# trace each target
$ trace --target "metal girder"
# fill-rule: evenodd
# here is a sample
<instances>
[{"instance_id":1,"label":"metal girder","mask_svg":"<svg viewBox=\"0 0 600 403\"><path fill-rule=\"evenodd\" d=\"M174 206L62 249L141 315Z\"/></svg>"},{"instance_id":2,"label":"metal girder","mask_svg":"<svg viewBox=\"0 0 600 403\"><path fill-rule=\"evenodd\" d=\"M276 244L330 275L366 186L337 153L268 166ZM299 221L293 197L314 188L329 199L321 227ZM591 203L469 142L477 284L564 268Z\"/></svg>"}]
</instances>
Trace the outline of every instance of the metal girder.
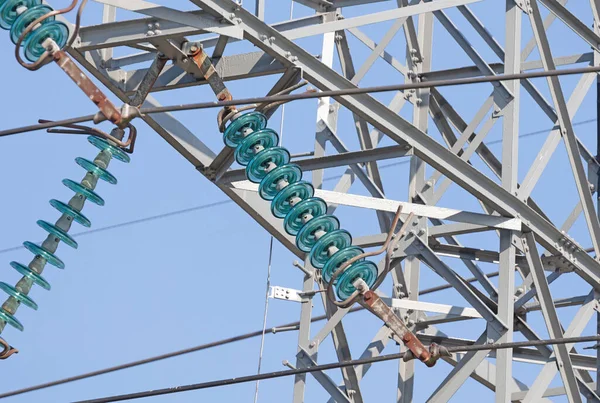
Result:
<instances>
[{"instance_id":1,"label":"metal girder","mask_svg":"<svg viewBox=\"0 0 600 403\"><path fill-rule=\"evenodd\" d=\"M286 70L284 66L272 57L261 52L252 52L248 53L220 57L214 66L216 73L225 81L239 80L284 73ZM177 65L169 65L164 69L152 91L155 92L208 84L204 78L195 78L186 71ZM141 78L145 73L146 69L126 71L126 78L124 91L128 93L135 90L139 84Z\"/></svg>"},{"instance_id":2,"label":"metal girder","mask_svg":"<svg viewBox=\"0 0 600 403\"><path fill-rule=\"evenodd\" d=\"M582 160L564 95L558 77L549 77L548 82L561 128L561 132L567 151L575 179L575 183L577 187L583 208L583 213L587 223L593 245L597 254L600 254L600 224L593 203L591 194ZM557 69L553 63L549 43L544 29L542 25L543 24L537 3L537 0L530 0L530 6L532 11L529 15L540 53L541 57L544 62L544 69L549 70Z\"/></svg>"},{"instance_id":3,"label":"metal girder","mask_svg":"<svg viewBox=\"0 0 600 403\"><path fill-rule=\"evenodd\" d=\"M485 225L496 228L503 229L511 229L516 230L520 229L521 222L517 219L503 217L501 216L467 212L451 209L420 204L395 201L395 200L377 198L317 189L315 195L322 198L330 204L364 208L371 209L393 213L397 210L399 206L403 206L402 216L406 216L411 213L420 216L437 219ZM248 181L235 182L231 184L232 187L243 190L258 192L258 185L252 183Z\"/></svg>"},{"instance_id":4,"label":"metal girder","mask_svg":"<svg viewBox=\"0 0 600 403\"><path fill-rule=\"evenodd\" d=\"M529 232L524 234L523 241L526 255L542 309L543 314L550 338L563 338L563 333L558 316L555 309L539 255L534 235ZM567 347L563 344L559 344L554 346L557 362L566 391L567 396L570 402L582 402L576 379L574 370ZM537 397L529 393L524 402L532 402L537 401Z\"/></svg>"}]
</instances>

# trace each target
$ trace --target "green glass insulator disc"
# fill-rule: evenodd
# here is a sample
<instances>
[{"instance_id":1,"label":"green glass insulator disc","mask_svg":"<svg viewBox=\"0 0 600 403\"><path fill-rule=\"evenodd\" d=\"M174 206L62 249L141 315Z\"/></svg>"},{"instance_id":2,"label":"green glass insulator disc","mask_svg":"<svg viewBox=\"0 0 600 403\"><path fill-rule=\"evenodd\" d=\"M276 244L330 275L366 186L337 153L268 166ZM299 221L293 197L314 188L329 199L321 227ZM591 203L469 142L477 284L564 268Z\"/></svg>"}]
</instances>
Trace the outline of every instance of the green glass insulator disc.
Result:
<instances>
[{"instance_id":1,"label":"green glass insulator disc","mask_svg":"<svg viewBox=\"0 0 600 403\"><path fill-rule=\"evenodd\" d=\"M42 44L48 39L53 39L61 49L65 46L69 36L69 32L68 28L64 23L57 21L53 21L43 25L32 32L24 43L25 55L26 59L35 63L46 50Z\"/></svg>"},{"instance_id":2,"label":"green glass insulator disc","mask_svg":"<svg viewBox=\"0 0 600 403\"><path fill-rule=\"evenodd\" d=\"M47 5L43 4L29 9L18 17L15 21L10 30L10 37L12 42L16 44L24 31L31 23L54 10ZM41 22L42 25L49 23L55 20L54 16L46 19ZM31 34L31 32L29 32L21 44L23 45Z\"/></svg>"},{"instance_id":3,"label":"green glass insulator disc","mask_svg":"<svg viewBox=\"0 0 600 403\"><path fill-rule=\"evenodd\" d=\"M338 218L332 215L324 215L319 217L311 219L299 230L296 240L296 245L301 251L310 252L313 246L316 244L317 240L316 234L318 231L331 232L339 229L340 224Z\"/></svg>"},{"instance_id":4,"label":"green glass insulator disc","mask_svg":"<svg viewBox=\"0 0 600 403\"><path fill-rule=\"evenodd\" d=\"M101 179L111 184L117 184L117 179L109 172L103 168L97 165L93 162L81 157L77 157L75 160L77 164L89 172Z\"/></svg>"},{"instance_id":5,"label":"green glass insulator disc","mask_svg":"<svg viewBox=\"0 0 600 403\"><path fill-rule=\"evenodd\" d=\"M50 284L38 273L29 267L17 262L12 261L10 264L14 269L22 275L32 280L36 284L41 287L49 291L51 288Z\"/></svg>"},{"instance_id":6,"label":"green glass insulator disc","mask_svg":"<svg viewBox=\"0 0 600 403\"><path fill-rule=\"evenodd\" d=\"M60 269L64 269L65 266L61 259L60 259L52 253L37 245L31 242L27 241L23 243L25 248L35 255L43 258L50 264Z\"/></svg>"},{"instance_id":7,"label":"green glass insulator disc","mask_svg":"<svg viewBox=\"0 0 600 403\"><path fill-rule=\"evenodd\" d=\"M318 240L313 247L309 255L311 263L315 268L323 268L326 263L330 258L329 251L329 247L335 247L339 250L349 247L352 242L352 238L349 232L342 230L336 230L338 231L329 232Z\"/></svg>"},{"instance_id":8,"label":"green glass insulator disc","mask_svg":"<svg viewBox=\"0 0 600 403\"><path fill-rule=\"evenodd\" d=\"M262 151L255 155L253 159L248 164L246 168L246 175L249 180L255 183L260 183L268 174L265 169L269 163L273 163L278 167L288 164L291 158L289 153L286 149L279 147L274 147L263 151Z\"/></svg>"},{"instance_id":9,"label":"green glass insulator disc","mask_svg":"<svg viewBox=\"0 0 600 403\"><path fill-rule=\"evenodd\" d=\"M0 28L7 30L9 30L18 18L19 14L17 10L22 7L29 9L42 4L42 0L7 0L1 3L0 10Z\"/></svg>"},{"instance_id":10,"label":"green glass insulator disc","mask_svg":"<svg viewBox=\"0 0 600 403\"><path fill-rule=\"evenodd\" d=\"M351 259L364 253L364 251L359 247L355 246L351 246L340 250L336 253L327 261L323 267L322 272L322 276L325 282L329 283L333 275L343 263ZM336 284L339 277L339 275L335 282ZM365 259L363 258L358 261L362 261Z\"/></svg>"},{"instance_id":11,"label":"green glass insulator disc","mask_svg":"<svg viewBox=\"0 0 600 403\"><path fill-rule=\"evenodd\" d=\"M20 321L18 320L11 314L2 308L0 308L0 320L1 320L9 324L15 328L23 332L24 328Z\"/></svg>"},{"instance_id":12,"label":"green glass insulator disc","mask_svg":"<svg viewBox=\"0 0 600 403\"><path fill-rule=\"evenodd\" d=\"M261 182L259 186L259 195L265 200L271 200L284 188L279 189L278 184L281 182L291 184L298 182L302 177L302 171L300 167L294 164L289 164L287 165L279 166L267 174L267 175Z\"/></svg>"},{"instance_id":13,"label":"green glass insulator disc","mask_svg":"<svg viewBox=\"0 0 600 403\"><path fill-rule=\"evenodd\" d=\"M312 197L314 194L314 187L309 182L303 181L299 181L283 188L274 198L271 205L271 210L274 216L278 218L284 218L293 207L290 203L291 200L297 198L301 200L305 200Z\"/></svg>"},{"instance_id":14,"label":"green glass insulator disc","mask_svg":"<svg viewBox=\"0 0 600 403\"><path fill-rule=\"evenodd\" d=\"M80 184L69 179L65 179L61 182L74 192L82 195L95 204L103 207L105 203L103 199L93 191Z\"/></svg>"},{"instance_id":15,"label":"green glass insulator disc","mask_svg":"<svg viewBox=\"0 0 600 403\"><path fill-rule=\"evenodd\" d=\"M223 136L224 142L228 147L235 148L240 144L244 138L243 130L248 128L254 131L262 130L266 127L267 119L261 112L249 112L238 117L229 124L226 129Z\"/></svg>"},{"instance_id":16,"label":"green glass insulator disc","mask_svg":"<svg viewBox=\"0 0 600 403\"><path fill-rule=\"evenodd\" d=\"M256 154L255 149L256 146L262 146L263 149L267 149L277 146L279 139L277 133L270 129L264 129L253 133L244 138L237 147L235 153L236 161L241 165L246 166L255 155Z\"/></svg>"},{"instance_id":17,"label":"green glass insulator disc","mask_svg":"<svg viewBox=\"0 0 600 403\"><path fill-rule=\"evenodd\" d=\"M130 159L129 155L122 150L110 144L105 140L99 137L93 136L89 136L88 139L89 142L100 150L109 152L112 156L114 158L122 162L129 163Z\"/></svg>"},{"instance_id":18,"label":"green glass insulator disc","mask_svg":"<svg viewBox=\"0 0 600 403\"><path fill-rule=\"evenodd\" d=\"M0 282L0 289L16 299L21 303L26 306L36 310L38 309L38 305L30 297L23 293L19 291L14 287L4 282Z\"/></svg>"},{"instance_id":19,"label":"green glass insulator disc","mask_svg":"<svg viewBox=\"0 0 600 403\"><path fill-rule=\"evenodd\" d=\"M60 212L69 216L73 218L74 221L86 227L91 227L91 223L89 219L69 205L58 200L52 199L49 203Z\"/></svg>"},{"instance_id":20,"label":"green glass insulator disc","mask_svg":"<svg viewBox=\"0 0 600 403\"><path fill-rule=\"evenodd\" d=\"M77 249L78 245L76 241L66 232L57 226L42 220L38 220L37 223L39 226L66 244L71 247Z\"/></svg>"},{"instance_id":21,"label":"green glass insulator disc","mask_svg":"<svg viewBox=\"0 0 600 403\"><path fill-rule=\"evenodd\" d=\"M366 282L369 287L372 287L376 280L378 271L376 264L370 261L361 261L353 264L341 274L336 285L336 292L339 299L342 300L349 298L356 289L353 283L356 279L361 278Z\"/></svg>"},{"instance_id":22,"label":"green glass insulator disc","mask_svg":"<svg viewBox=\"0 0 600 403\"><path fill-rule=\"evenodd\" d=\"M304 225L304 221L302 219L307 213L315 217L323 216L327 210L327 205L325 201L320 198L312 197L295 205L286 216L284 220L284 228L288 234L295 236Z\"/></svg>"}]
</instances>

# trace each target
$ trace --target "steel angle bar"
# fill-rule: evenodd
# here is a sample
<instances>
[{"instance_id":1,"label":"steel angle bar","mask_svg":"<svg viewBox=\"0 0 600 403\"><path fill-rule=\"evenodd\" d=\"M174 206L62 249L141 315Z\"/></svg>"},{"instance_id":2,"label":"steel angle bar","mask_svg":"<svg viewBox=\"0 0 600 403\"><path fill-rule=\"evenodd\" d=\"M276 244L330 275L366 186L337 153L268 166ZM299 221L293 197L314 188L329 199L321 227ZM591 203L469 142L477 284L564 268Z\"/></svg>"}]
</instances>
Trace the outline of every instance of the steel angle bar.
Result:
<instances>
[{"instance_id":1,"label":"steel angle bar","mask_svg":"<svg viewBox=\"0 0 600 403\"><path fill-rule=\"evenodd\" d=\"M462 33L447 16L443 11L435 11L434 14L443 26L480 70L483 74L492 76L496 74L494 71L489 65L479 54ZM495 89L501 95L505 102L509 101L513 98L513 94L509 91L504 83L499 83L499 85L494 85Z\"/></svg>"},{"instance_id":2,"label":"steel angle bar","mask_svg":"<svg viewBox=\"0 0 600 403\"><path fill-rule=\"evenodd\" d=\"M488 325L492 327L501 335L506 330L506 326L480 297L476 294L473 291L463 279L459 276L443 262L439 258L428 245L424 243L417 237L409 236L399 242L399 246L406 249L408 254L420 254L420 260L428 266L456 289L465 300L475 308L488 323Z\"/></svg>"},{"instance_id":3,"label":"steel angle bar","mask_svg":"<svg viewBox=\"0 0 600 403\"><path fill-rule=\"evenodd\" d=\"M357 374L356 368L352 367L348 367L346 368L341 368L342 376L344 384L344 388L340 388L350 395L354 403L363 403L362 394L359 383L360 380ZM347 337L342 323L339 323L331 332L333 343L336 351L337 357L340 362L347 361L352 359ZM330 302L327 298L321 298L323 305L329 319L338 313L339 309L332 304ZM325 287L322 280L318 283L321 289Z\"/></svg>"},{"instance_id":4,"label":"steel angle bar","mask_svg":"<svg viewBox=\"0 0 600 403\"><path fill-rule=\"evenodd\" d=\"M521 224L518 219L469 212L422 204L401 202L388 199L379 199L351 194L341 194L325 190L317 190L316 195L332 203L354 207L358 207L390 212L395 212L401 204L403 207L402 217L404 217L411 212L418 216L442 220L447 220L472 224L485 225L496 228L520 230Z\"/></svg>"},{"instance_id":5,"label":"steel angle bar","mask_svg":"<svg viewBox=\"0 0 600 403\"><path fill-rule=\"evenodd\" d=\"M228 37L223 35L221 35L218 40L214 48L211 58L214 62L222 57L228 42Z\"/></svg>"},{"instance_id":6,"label":"steel angle bar","mask_svg":"<svg viewBox=\"0 0 600 403\"><path fill-rule=\"evenodd\" d=\"M403 75L407 75L408 69L404 65L390 54L384 49L378 56L385 61L391 66ZM378 44L357 28L349 28L347 31L366 46L372 51L373 51L377 48Z\"/></svg>"},{"instance_id":7,"label":"steel angle bar","mask_svg":"<svg viewBox=\"0 0 600 403\"><path fill-rule=\"evenodd\" d=\"M446 142L450 146L456 142L457 140L452 130L446 121L446 117L460 132L465 131L468 125L441 94L435 88L432 89L431 110L431 114ZM481 159L499 179L502 175L502 164L492 151L482 142L476 150ZM534 211L550 222L551 221L531 198L527 198L527 203ZM484 210L491 214L491 209L480 202ZM424 196L425 192L420 195Z\"/></svg>"},{"instance_id":8,"label":"steel angle bar","mask_svg":"<svg viewBox=\"0 0 600 403\"><path fill-rule=\"evenodd\" d=\"M481 106L469 124L465 123L464 127L456 127L461 133L460 139L456 139L452 130L449 125L443 110L450 106L444 99L440 99L441 95L433 88L431 103L431 114L437 125L444 139L449 146L451 152L462 156L463 152L462 148L466 143L475 141L480 136L474 132L494 105L494 94L492 93ZM426 185L420 192L426 193L428 188L431 188L435 182L437 182L442 175L439 171L435 171L429 178ZM439 103L441 100L446 108L441 108ZM437 204L432 202L430 204Z\"/></svg>"},{"instance_id":9,"label":"steel angle bar","mask_svg":"<svg viewBox=\"0 0 600 403\"><path fill-rule=\"evenodd\" d=\"M371 161L378 161L396 158L411 155L410 147L397 145L399 146L390 146L359 151L351 151L322 157L318 157L307 159L300 159L294 160L294 163L301 167L303 171L310 171L328 168L358 164ZM227 172L221 177L220 182L227 183L245 180L245 171L241 169L233 170Z\"/></svg>"},{"instance_id":10,"label":"steel angle bar","mask_svg":"<svg viewBox=\"0 0 600 403\"><path fill-rule=\"evenodd\" d=\"M393 308L425 312L447 314L449 315L460 316L467 318L483 318L474 308L462 307L450 305L419 301L404 299L381 297L381 300L389 306Z\"/></svg>"},{"instance_id":11,"label":"steel angle bar","mask_svg":"<svg viewBox=\"0 0 600 403\"><path fill-rule=\"evenodd\" d=\"M121 21L112 23L82 27L80 31L80 39L75 46L80 52L103 48L121 46L129 46L148 42L148 25L158 23L160 32L155 31L151 38L167 38L198 35L205 31L196 28L182 25L171 21L151 17L147 18ZM283 32L300 27L319 24L323 21L323 17L320 13L314 15L273 24L273 27ZM204 39L200 41L205 48L214 47L218 42L220 36ZM222 24L213 19L212 25L221 29L230 29L233 23ZM193 11L184 13L211 19L210 15L202 11ZM238 39L228 37L229 42L237 41Z\"/></svg>"},{"instance_id":12,"label":"steel angle bar","mask_svg":"<svg viewBox=\"0 0 600 403\"><path fill-rule=\"evenodd\" d=\"M548 83L557 112L557 116L561 127L561 132L566 148L580 198L583 207L583 211L593 245L597 254L600 254L600 226L592 198L586 174L583 165L579 148L570 117L560 82L557 77L548 78ZM530 5L532 12L529 14L530 20L536 39L541 58L544 62L544 66L545 70L551 70L555 69L552 59L552 55L547 37L542 25L542 21L539 8L536 0L531 0Z\"/></svg>"},{"instance_id":13,"label":"steel angle bar","mask_svg":"<svg viewBox=\"0 0 600 403\"><path fill-rule=\"evenodd\" d=\"M459 10L475 29L492 50L500 59L504 60L506 56L504 50L501 46L490 33L470 10L467 6L461 6ZM530 80L522 80L521 84L527 91L545 113L549 116L551 120L555 113L552 107L543 96L531 82ZM509 70L513 73L519 73L521 70L521 58L518 63L514 63ZM510 86L514 88L513 85Z\"/></svg>"},{"instance_id":14,"label":"steel angle bar","mask_svg":"<svg viewBox=\"0 0 600 403\"><path fill-rule=\"evenodd\" d=\"M500 256L499 252L489 250L485 250L460 246L444 244L437 242L430 242L430 246L438 255L477 261L481 261L491 263L500 263ZM517 266L521 266L528 267L526 260L523 256L516 256L516 262Z\"/></svg>"},{"instance_id":15,"label":"steel angle bar","mask_svg":"<svg viewBox=\"0 0 600 403\"><path fill-rule=\"evenodd\" d=\"M523 236L522 240L526 255L542 309L542 313L551 338L561 338L564 336L559 319L554 306L552 298L537 248L535 237L531 232L527 232ZM569 354L569 350L566 345L555 345L554 350L562 380L565 387L567 396L570 402L582 402L581 397L577 383L575 372ZM536 401L540 396L535 394L532 388L524 400L527 403Z\"/></svg>"},{"instance_id":16,"label":"steel angle bar","mask_svg":"<svg viewBox=\"0 0 600 403\"><path fill-rule=\"evenodd\" d=\"M386 326L382 326L366 348L361 355L360 359L375 357L381 355L381 354L391 339L393 332ZM364 377L370 368L372 364L362 364L364 365L357 366L356 369L357 376L359 381Z\"/></svg>"},{"instance_id":17,"label":"steel angle bar","mask_svg":"<svg viewBox=\"0 0 600 403\"><path fill-rule=\"evenodd\" d=\"M463 133L457 142L452 147L451 151L457 153L461 159L468 161L481 145L483 141L498 120L498 116L493 114L488 119L474 137L473 139L470 139L472 133L469 132L470 127ZM429 198L427 198L429 204L434 205L438 203L451 184L451 182L448 178L444 178L437 188ZM434 184L438 180L441 175L437 170L430 179ZM469 144L466 150L463 150L461 142L466 142L469 138Z\"/></svg>"},{"instance_id":18,"label":"steel angle bar","mask_svg":"<svg viewBox=\"0 0 600 403\"><path fill-rule=\"evenodd\" d=\"M421 77L425 81L432 81L453 79L479 77L483 75L475 65L463 67L433 71L429 73L423 73ZM564 66L582 63L593 64L593 53L587 52L564 56L558 56L553 59L556 66ZM543 68L542 60L534 60L530 61L523 61L519 70L523 72ZM504 74L504 64L500 63L489 63L489 66L493 69L496 74ZM485 31L485 27L476 26L475 29L479 32L481 28ZM495 42L492 36L488 36Z\"/></svg>"},{"instance_id":19,"label":"steel angle bar","mask_svg":"<svg viewBox=\"0 0 600 403\"><path fill-rule=\"evenodd\" d=\"M447 402L451 398L467 379L476 369L485 358L489 354L490 350L470 351L463 357L444 380L426 401L429 403L436 403ZM484 331L474 344L484 344L488 342L488 338L487 331Z\"/></svg>"},{"instance_id":20,"label":"steel angle bar","mask_svg":"<svg viewBox=\"0 0 600 403\"><path fill-rule=\"evenodd\" d=\"M489 227L484 225L460 223L455 223L451 224L433 225L428 228L428 236L434 238L439 238L449 236L453 236L473 233L489 231L493 229Z\"/></svg>"},{"instance_id":21,"label":"steel angle bar","mask_svg":"<svg viewBox=\"0 0 600 403\"><path fill-rule=\"evenodd\" d=\"M156 52L142 51L144 52L140 52L119 57L112 56L109 58L102 57L105 63L107 69L113 70L117 70L128 66L153 60L156 56ZM112 48L106 48L100 50L101 54L107 50L112 50Z\"/></svg>"},{"instance_id":22,"label":"steel angle bar","mask_svg":"<svg viewBox=\"0 0 600 403\"><path fill-rule=\"evenodd\" d=\"M477 367L472 374L471 377L472 378L490 390L498 393L498 375L498 367L487 360L483 360ZM510 383L510 390L527 391L527 385L515 378L511 378ZM451 357L444 357L443 360L455 367L465 355L459 353L457 354L452 354ZM540 402L549 403L552 402L547 399L544 399Z\"/></svg>"},{"instance_id":23,"label":"steel angle bar","mask_svg":"<svg viewBox=\"0 0 600 403\"><path fill-rule=\"evenodd\" d=\"M400 202L395 200L370 197L324 190L316 188L315 195L332 204L371 209L389 212L395 212L401 204L403 207L402 217L405 217L412 212L416 215L431 218L484 225L500 229L506 229L521 230L521 222L517 219L499 216L468 212L446 208L413 203ZM234 188L257 192L258 186L248 181L242 181L229 184Z\"/></svg>"},{"instance_id":24,"label":"steel angle bar","mask_svg":"<svg viewBox=\"0 0 600 403\"><path fill-rule=\"evenodd\" d=\"M553 153L560 142L561 136L560 127L555 127L550 133L532 165L526 175L519 190L519 197L525 198L530 196L534 187L541 176ZM581 105L585 97L595 80L595 74L584 74L581 78L567 103L567 109L570 116L574 116ZM555 119L554 124L558 123Z\"/></svg>"},{"instance_id":25,"label":"steel angle bar","mask_svg":"<svg viewBox=\"0 0 600 403\"><path fill-rule=\"evenodd\" d=\"M97 2L156 18L176 23L180 25L228 36L240 39L242 38L242 31L233 25L229 27L220 28L215 26L219 25L217 21L209 16L198 16L167 7L140 0L94 0Z\"/></svg>"},{"instance_id":26,"label":"steel angle bar","mask_svg":"<svg viewBox=\"0 0 600 403\"><path fill-rule=\"evenodd\" d=\"M412 0L411 5L407 7L403 7L364 15L358 17L346 18L322 24L317 26L299 28L286 32L286 38L293 40L303 37L321 34L329 32L339 31L360 26L398 19L400 18L413 16L447 8L455 7L461 5L474 3L482 0L439 0L429 3L421 3L417 0ZM196 0L190 0L195 4Z\"/></svg>"},{"instance_id":27,"label":"steel angle bar","mask_svg":"<svg viewBox=\"0 0 600 403\"><path fill-rule=\"evenodd\" d=\"M584 296L581 307L574 316L572 321L565 333L565 337L575 337L581 334L590 320L596 312L598 308L598 302L595 298L595 294L593 290L586 296ZM532 386L532 396L538 395L546 389L558 370L554 361L549 361L543 368ZM566 348L571 351L571 357L573 357L573 353L576 353L573 344L567 344ZM579 361L574 361L574 366L576 366L576 362L580 365ZM580 373L583 377L586 372ZM582 372L581 368L578 369Z\"/></svg>"},{"instance_id":28,"label":"steel angle bar","mask_svg":"<svg viewBox=\"0 0 600 403\"><path fill-rule=\"evenodd\" d=\"M403 26L409 17L403 17L395 21L380 41L375 47L360 67L358 72L354 72L354 67L352 67L353 72L349 74L345 74L346 78L350 79L352 83L358 85L360 82L371 68L375 62L382 54L386 48L396 35L396 34Z\"/></svg>"},{"instance_id":29,"label":"steel angle bar","mask_svg":"<svg viewBox=\"0 0 600 403\"><path fill-rule=\"evenodd\" d=\"M514 306L514 310L518 312L522 310L526 303L532 299L537 296L537 289L533 287L529 287L529 290L522 295L515 301ZM560 277L562 273L555 271L548 275L546 279L547 284L551 284ZM531 283L533 283L533 279L530 279ZM529 277L533 276L530 273Z\"/></svg>"},{"instance_id":30,"label":"steel angle bar","mask_svg":"<svg viewBox=\"0 0 600 403\"><path fill-rule=\"evenodd\" d=\"M347 403L352 403L352 402L346 393L343 392L329 376L322 371L316 371L311 373L314 377L329 394L334 398L336 402ZM301 368L309 368L318 365L305 350L301 349L298 354L299 359L299 363L303 363L302 364Z\"/></svg>"},{"instance_id":31,"label":"steel angle bar","mask_svg":"<svg viewBox=\"0 0 600 403\"><path fill-rule=\"evenodd\" d=\"M367 189L374 197L385 198L383 191L375 182L373 178L358 164L348 164L352 170L361 181ZM329 125L327 125L328 131L328 136L327 138L333 146L337 151L339 153L347 153L348 151L347 147L343 143L339 137L329 128ZM383 226L382 230L387 230L386 226ZM409 146L402 146L408 149L409 149Z\"/></svg>"},{"instance_id":32,"label":"steel angle bar","mask_svg":"<svg viewBox=\"0 0 600 403\"><path fill-rule=\"evenodd\" d=\"M591 29L562 5L561 3L556 0L539 0L549 11L555 15L572 30L592 47L595 51L600 51L600 37Z\"/></svg>"},{"instance_id":33,"label":"steel angle bar","mask_svg":"<svg viewBox=\"0 0 600 403\"><path fill-rule=\"evenodd\" d=\"M354 80L357 76L355 70L354 63L350 51L346 36L344 31L340 31L336 33L336 46L343 74L346 78ZM362 118L353 113L356 131L360 142L361 149L374 149L374 139L369 135L369 130L366 122ZM367 174L375 186L383 192L383 186L380 173L376 162L368 162L365 166ZM383 212L378 212L377 214L381 230L386 232L390 221ZM340 152L341 141L336 144L336 139L329 138L333 146ZM365 61L364 67L366 72L370 66ZM397 26L398 20L395 24Z\"/></svg>"}]
</instances>

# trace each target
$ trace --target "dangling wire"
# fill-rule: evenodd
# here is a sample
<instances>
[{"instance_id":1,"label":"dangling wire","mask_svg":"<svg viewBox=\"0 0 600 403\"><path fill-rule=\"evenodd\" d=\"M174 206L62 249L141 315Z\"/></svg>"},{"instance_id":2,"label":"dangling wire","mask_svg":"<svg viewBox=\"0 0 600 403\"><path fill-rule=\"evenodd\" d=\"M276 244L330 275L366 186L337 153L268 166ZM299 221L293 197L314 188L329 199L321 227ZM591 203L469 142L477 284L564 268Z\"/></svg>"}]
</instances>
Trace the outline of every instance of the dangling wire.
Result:
<instances>
[{"instance_id":1,"label":"dangling wire","mask_svg":"<svg viewBox=\"0 0 600 403\"><path fill-rule=\"evenodd\" d=\"M271 276L272 256L273 252L273 243L274 239L272 235L270 238L269 254L267 276L266 285L265 308L264 307L263 325L261 339L261 343L258 364L258 368L257 373L260 374L261 372L262 359L263 355L266 330L266 326L268 313L269 299L270 282ZM259 386L260 381L257 379L255 389L254 403L257 403L258 400Z\"/></svg>"}]
</instances>

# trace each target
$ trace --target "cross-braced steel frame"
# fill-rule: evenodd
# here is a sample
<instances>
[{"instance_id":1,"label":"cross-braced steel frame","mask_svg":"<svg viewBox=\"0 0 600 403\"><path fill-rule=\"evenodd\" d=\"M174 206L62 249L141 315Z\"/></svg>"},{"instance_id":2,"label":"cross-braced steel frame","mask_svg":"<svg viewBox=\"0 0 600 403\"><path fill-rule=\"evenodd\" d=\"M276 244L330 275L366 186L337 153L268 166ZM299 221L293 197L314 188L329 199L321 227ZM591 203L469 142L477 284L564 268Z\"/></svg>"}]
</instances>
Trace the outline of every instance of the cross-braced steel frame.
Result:
<instances>
[{"instance_id":1,"label":"cross-braced steel frame","mask_svg":"<svg viewBox=\"0 0 600 403\"><path fill-rule=\"evenodd\" d=\"M396 92L387 106L370 94L348 95L318 101L313 155L297 161L305 171L311 171L316 194L335 208L341 206L375 211L379 233L354 239L354 243L367 248L383 244L391 216L402 203L404 220L413 211L410 233L396 247L388 293L386 300L426 344L435 340L446 344L510 342L515 338L539 340L546 331L551 338L572 337L599 327L598 302L600 287L600 224L593 196L598 186L598 160L576 135L572 119L598 79L596 73L582 74L569 96L561 78L506 81L476 86L485 101L468 120L452 104L462 86ZM264 23L265 0L258 0L247 7L228 0L190 0L199 10L183 11L139 0L95 0L104 4L103 25L85 26L69 53L123 102L130 102L149 73L158 76L150 92L169 91L207 84L198 68L181 49L186 39L199 42L211 57L217 73L225 82L269 75L280 76L275 86L264 91L272 95L303 79L320 90L355 89L376 63L386 62L398 74L381 78L381 84L509 74L540 69L551 70L575 64L600 65L600 0L582 0L591 11L583 21L572 13L566 0L389 0L387 11L374 11L367 5L383 0L295 0L314 11L314 15L273 24ZM600 356L582 354L574 344L525 349L485 350L443 358L448 370L439 384L429 382L428 402L448 401L469 378L495 392L496 402L539 402L563 394L570 401L600 401L597 376ZM144 121L290 251L305 259L252 185L235 166L231 149L213 150L171 114L143 115ZM350 360L350 347L356 349L344 329L344 318L350 309L337 309L322 298L328 321L311 333L312 303L322 296L309 293L323 282L307 260L302 268L303 283L289 293L302 305L295 368L317 365L320 344L330 336L339 361ZM561 143L567 157L564 163L578 200L565 222L556 222L531 196ZM369 366L341 368L343 382L339 386L324 372L296 375L291 401L303 402L307 376L313 376L335 402L368 402L360 388ZM519 182L519 138L525 94L553 127ZM458 307L439 298L435 303L419 301L421 271L430 269L454 288L468 306ZM398 201L385 195L397 185L380 175L380 160L410 159L408 200ZM435 39L440 33L450 37L472 63L455 69L433 70ZM397 402L413 402L415 377L426 376L429 369L420 363L400 361L397 376ZM585 53L556 57L547 32L553 24L565 24L580 41L572 49L590 49ZM502 2L505 37L500 40L484 27L472 9L486 12L486 4ZM445 208L443 198L450 185L477 201L481 211ZM394 336L388 328L367 329L375 335L360 357L378 356ZM468 340L440 330L446 323L468 321L481 331ZM532 383L521 382L513 372L513 362L526 362L539 373ZM585 286L574 289L569 298L555 298L550 290L577 276ZM338 167L348 168L332 190L323 190L324 171ZM322 53L317 57L296 43L312 35L322 39ZM338 132L338 115L343 107L349 111L356 133ZM486 143L486 137L496 126L501 126L502 150L496 154ZM387 22L386 33L375 43L362 26ZM244 40L259 49L249 53L226 52L229 43ZM368 56L360 64L354 56L350 35L368 49ZM474 233L487 233L495 238L496 248L482 247ZM140 13L140 19L116 19L117 8ZM497 265L498 281L485 273L480 262ZM354 181L360 182L369 195L349 194ZM541 313L543 327L537 330L527 317ZM344 143L358 135L360 150L349 150ZM134 49L129 55L114 58L115 47ZM461 30L453 19L457 15L473 29ZM559 309L576 306L576 314L566 318ZM158 102L149 94L144 106L158 106ZM412 120L400 116L402 109L412 109ZM468 281L458 273L466 269L475 279ZM562 385L549 387L558 372ZM585 230L570 231L579 220ZM393 42L401 38L406 51ZM386 137L395 145L381 146ZM531 54L539 55L539 60L528 60ZM471 42L484 44L478 50ZM274 289L273 298L283 290Z\"/></svg>"}]
</instances>

